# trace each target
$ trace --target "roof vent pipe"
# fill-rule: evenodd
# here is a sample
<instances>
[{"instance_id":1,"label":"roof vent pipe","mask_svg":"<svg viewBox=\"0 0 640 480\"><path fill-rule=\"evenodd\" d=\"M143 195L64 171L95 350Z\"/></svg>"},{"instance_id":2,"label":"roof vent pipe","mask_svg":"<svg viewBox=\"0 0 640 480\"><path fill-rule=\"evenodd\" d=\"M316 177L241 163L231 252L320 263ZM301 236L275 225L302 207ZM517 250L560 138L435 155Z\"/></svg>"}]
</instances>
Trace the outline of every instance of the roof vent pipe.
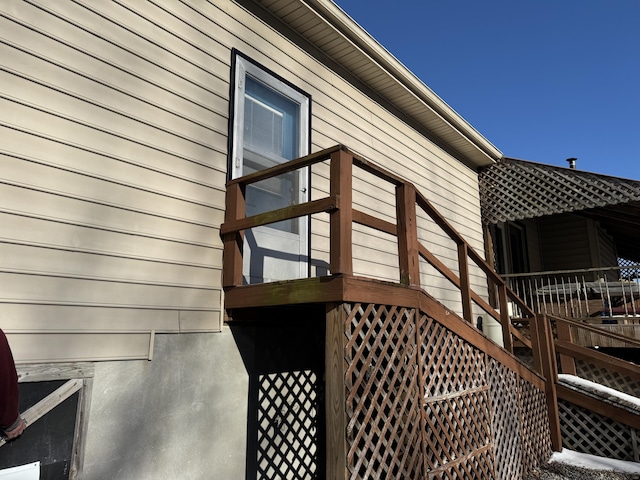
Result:
<instances>
[{"instance_id":1,"label":"roof vent pipe","mask_svg":"<svg viewBox=\"0 0 640 480\"><path fill-rule=\"evenodd\" d=\"M566 161L569 163L569 168L572 169L576 169L576 164L577 158L572 158L574 157L570 158L569 157Z\"/></svg>"}]
</instances>

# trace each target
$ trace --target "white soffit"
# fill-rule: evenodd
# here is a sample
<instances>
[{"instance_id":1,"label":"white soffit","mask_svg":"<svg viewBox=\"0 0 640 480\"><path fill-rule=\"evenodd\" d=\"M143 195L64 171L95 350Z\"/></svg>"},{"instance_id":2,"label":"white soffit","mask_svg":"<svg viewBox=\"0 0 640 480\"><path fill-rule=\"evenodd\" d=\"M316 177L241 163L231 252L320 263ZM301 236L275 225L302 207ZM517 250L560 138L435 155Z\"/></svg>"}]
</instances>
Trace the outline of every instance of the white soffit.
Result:
<instances>
[{"instance_id":1,"label":"white soffit","mask_svg":"<svg viewBox=\"0 0 640 480\"><path fill-rule=\"evenodd\" d=\"M423 125L434 135L465 156L468 161L478 166L489 166L502 157L502 153L438 96L331 0L259 0L260 4L337 62L399 109Z\"/></svg>"}]
</instances>

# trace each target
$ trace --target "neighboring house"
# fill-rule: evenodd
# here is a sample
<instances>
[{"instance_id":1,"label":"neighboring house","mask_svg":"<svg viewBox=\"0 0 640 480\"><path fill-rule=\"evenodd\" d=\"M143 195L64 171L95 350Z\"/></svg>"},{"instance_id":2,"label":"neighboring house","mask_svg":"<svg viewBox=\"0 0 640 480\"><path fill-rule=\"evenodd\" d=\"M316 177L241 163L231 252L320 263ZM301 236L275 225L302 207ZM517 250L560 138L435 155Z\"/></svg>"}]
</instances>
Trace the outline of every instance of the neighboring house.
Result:
<instances>
[{"instance_id":1,"label":"neighboring house","mask_svg":"<svg viewBox=\"0 0 640 480\"><path fill-rule=\"evenodd\" d=\"M574 158L571 169L510 158L504 158L479 173L483 222L487 229L487 258L492 258L497 272L511 279L513 287L537 310L578 317L615 314L640 315L640 290L637 282L640 260L640 181L614 177L577 170Z\"/></svg>"},{"instance_id":2,"label":"neighboring house","mask_svg":"<svg viewBox=\"0 0 640 480\"><path fill-rule=\"evenodd\" d=\"M255 329L264 343L277 342L280 332L255 323L233 334L225 320L220 227L225 215L226 180L341 143L415 185L477 251L484 251L477 169L492 165L502 154L329 0L224 0L169 2L129 0L110 2L33 1L0 4L0 225L0 325L7 333L26 388L32 383L41 398L64 382L74 404L60 407L69 448L58 459L37 449L54 442L55 428L34 423L21 440L0 450L5 466L9 449L21 460L21 449L33 449L50 473L56 469L87 479L122 478L249 478L256 465L248 455L247 422L253 422L250 389L259 388L247 372L251 363L262 360L244 354ZM328 274L328 240L308 222L296 220L247 234L245 276L248 283ZM248 194L248 212L298 203L328 191L328 166L322 163L307 172L258 186ZM354 273L382 280L396 281L395 244L382 235L356 226L354 230ZM354 187L354 204L393 220L396 208L366 175ZM427 221L420 234L431 239L437 254L452 266L458 261L455 243L430 231ZM460 293L447 282L425 274L421 284L443 303L457 301ZM472 266L470 278L476 291L486 292L486 278ZM316 351L294 333L289 348ZM375 258L358 250L374 245ZM265 369L274 357L265 356Z\"/></svg>"}]
</instances>

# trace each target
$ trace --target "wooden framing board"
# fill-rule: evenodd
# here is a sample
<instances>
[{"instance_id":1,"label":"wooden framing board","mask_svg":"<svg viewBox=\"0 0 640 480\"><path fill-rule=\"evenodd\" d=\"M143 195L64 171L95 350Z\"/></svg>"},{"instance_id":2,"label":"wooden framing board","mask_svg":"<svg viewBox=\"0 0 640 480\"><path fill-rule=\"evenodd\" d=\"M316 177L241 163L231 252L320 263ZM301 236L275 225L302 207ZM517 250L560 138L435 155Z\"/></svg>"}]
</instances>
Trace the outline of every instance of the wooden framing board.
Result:
<instances>
[{"instance_id":1,"label":"wooden framing board","mask_svg":"<svg viewBox=\"0 0 640 480\"><path fill-rule=\"evenodd\" d=\"M233 310L254 307L315 303L352 302L379 303L382 298L394 298L394 304L412 308L418 308L434 319L450 319L444 325L476 347L481 349L538 388L544 390L544 379L530 369L516 357L503 349L470 324L464 321L453 312L418 288L346 275L325 276L304 279L234 287L227 290L225 296L225 304L230 316L229 321L233 322Z\"/></svg>"},{"instance_id":2,"label":"wooden framing board","mask_svg":"<svg viewBox=\"0 0 640 480\"><path fill-rule=\"evenodd\" d=\"M67 380L63 385L21 414L27 423L27 428L77 392L79 395L74 432L72 455L69 476L70 480L76 479L81 472L84 461L85 444L85 436L88 426L88 420L94 372L94 363L35 364L16 365L19 383ZM0 448L6 443L4 439L0 439Z\"/></svg>"},{"instance_id":3,"label":"wooden framing board","mask_svg":"<svg viewBox=\"0 0 640 480\"><path fill-rule=\"evenodd\" d=\"M345 374L344 345L345 339L344 332L346 317L342 304L338 303L327 304L326 311L325 369L326 423L326 446L327 450L326 468L326 478L333 478L337 479L343 477L346 468L347 446L345 434L346 430L345 392L344 383Z\"/></svg>"}]
</instances>

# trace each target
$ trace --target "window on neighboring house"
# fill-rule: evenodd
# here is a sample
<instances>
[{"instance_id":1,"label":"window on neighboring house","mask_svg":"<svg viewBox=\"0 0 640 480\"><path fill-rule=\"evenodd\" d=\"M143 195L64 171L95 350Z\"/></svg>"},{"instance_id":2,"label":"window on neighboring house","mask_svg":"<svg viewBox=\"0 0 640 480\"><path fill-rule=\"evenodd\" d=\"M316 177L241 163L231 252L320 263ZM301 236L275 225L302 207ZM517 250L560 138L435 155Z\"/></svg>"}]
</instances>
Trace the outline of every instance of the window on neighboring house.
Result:
<instances>
[{"instance_id":1,"label":"window on neighboring house","mask_svg":"<svg viewBox=\"0 0 640 480\"><path fill-rule=\"evenodd\" d=\"M509 245L511 265L511 273L524 273L528 272L528 254L525 227L514 223L508 223L509 239Z\"/></svg>"},{"instance_id":2,"label":"window on neighboring house","mask_svg":"<svg viewBox=\"0 0 640 480\"><path fill-rule=\"evenodd\" d=\"M493 235L492 235L494 254L494 268L498 273L503 274L507 273L506 270L506 254L504 240L504 234L503 229L501 225L495 225L492 230Z\"/></svg>"},{"instance_id":3,"label":"window on neighboring house","mask_svg":"<svg viewBox=\"0 0 640 480\"><path fill-rule=\"evenodd\" d=\"M528 260L528 253L525 227L515 223L507 222L503 224L495 225L493 231L494 255L494 267L498 273L503 274L524 273L528 272L529 267Z\"/></svg>"},{"instance_id":4,"label":"window on neighboring house","mask_svg":"<svg viewBox=\"0 0 640 480\"><path fill-rule=\"evenodd\" d=\"M278 76L244 56L234 51L233 56L233 83L230 171L231 178L236 178L283 163L308 154L310 140L310 96ZM257 283L306 277L309 270L309 218L299 218L255 228L245 231L243 276L246 283ZM306 202L309 194L309 170L305 168L250 185L246 192L246 215L249 216Z\"/></svg>"}]
</instances>

